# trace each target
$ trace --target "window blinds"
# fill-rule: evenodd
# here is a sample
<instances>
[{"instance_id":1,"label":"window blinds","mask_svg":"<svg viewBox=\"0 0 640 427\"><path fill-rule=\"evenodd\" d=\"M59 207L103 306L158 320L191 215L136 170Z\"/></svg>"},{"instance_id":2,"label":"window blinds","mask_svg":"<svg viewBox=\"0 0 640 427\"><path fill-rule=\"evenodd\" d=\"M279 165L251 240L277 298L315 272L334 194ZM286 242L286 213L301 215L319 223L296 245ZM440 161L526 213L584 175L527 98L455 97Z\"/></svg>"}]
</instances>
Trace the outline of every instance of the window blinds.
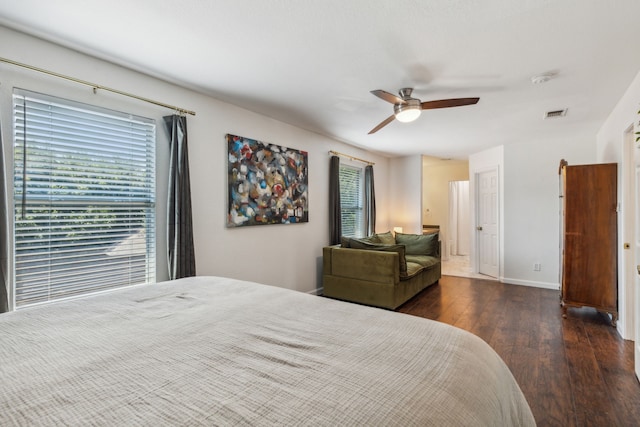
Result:
<instances>
[{"instance_id":1,"label":"window blinds","mask_svg":"<svg viewBox=\"0 0 640 427\"><path fill-rule=\"evenodd\" d=\"M340 199L341 209L342 235L352 237L363 237L363 202L362 191L363 187L362 180L362 169L356 167L345 165L340 165Z\"/></svg>"},{"instance_id":2,"label":"window blinds","mask_svg":"<svg viewBox=\"0 0 640 427\"><path fill-rule=\"evenodd\" d=\"M155 123L151 120L25 91L15 91L14 96L14 190L15 216L14 241L15 306L19 307L123 286L155 281Z\"/></svg>"}]
</instances>

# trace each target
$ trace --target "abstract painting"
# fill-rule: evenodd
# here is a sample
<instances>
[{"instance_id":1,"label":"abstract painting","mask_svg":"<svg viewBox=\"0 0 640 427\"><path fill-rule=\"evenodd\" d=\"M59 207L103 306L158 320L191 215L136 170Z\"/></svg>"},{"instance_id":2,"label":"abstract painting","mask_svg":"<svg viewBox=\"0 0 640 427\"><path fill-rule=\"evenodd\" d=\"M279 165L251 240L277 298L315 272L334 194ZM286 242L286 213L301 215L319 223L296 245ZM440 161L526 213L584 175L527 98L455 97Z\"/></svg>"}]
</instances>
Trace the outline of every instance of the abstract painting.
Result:
<instances>
[{"instance_id":1,"label":"abstract painting","mask_svg":"<svg viewBox=\"0 0 640 427\"><path fill-rule=\"evenodd\" d=\"M308 222L308 152L288 148L243 137L227 134L228 156L228 196L227 227L276 224L288 224Z\"/></svg>"}]
</instances>

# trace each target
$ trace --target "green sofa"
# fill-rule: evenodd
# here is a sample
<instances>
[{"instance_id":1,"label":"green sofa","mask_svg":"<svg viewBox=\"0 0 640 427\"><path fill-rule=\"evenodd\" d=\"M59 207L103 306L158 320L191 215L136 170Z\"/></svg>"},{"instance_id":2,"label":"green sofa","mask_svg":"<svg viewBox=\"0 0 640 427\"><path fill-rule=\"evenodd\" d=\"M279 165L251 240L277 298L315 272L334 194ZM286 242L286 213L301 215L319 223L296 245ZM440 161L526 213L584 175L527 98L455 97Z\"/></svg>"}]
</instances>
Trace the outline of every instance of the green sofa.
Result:
<instances>
[{"instance_id":1,"label":"green sofa","mask_svg":"<svg viewBox=\"0 0 640 427\"><path fill-rule=\"evenodd\" d=\"M438 282L441 276L441 263L440 244L437 233L425 235L418 235L398 233L394 236L389 232L362 239L342 238L342 244L323 247L323 294L328 297L368 305L394 310L427 287Z\"/></svg>"}]
</instances>

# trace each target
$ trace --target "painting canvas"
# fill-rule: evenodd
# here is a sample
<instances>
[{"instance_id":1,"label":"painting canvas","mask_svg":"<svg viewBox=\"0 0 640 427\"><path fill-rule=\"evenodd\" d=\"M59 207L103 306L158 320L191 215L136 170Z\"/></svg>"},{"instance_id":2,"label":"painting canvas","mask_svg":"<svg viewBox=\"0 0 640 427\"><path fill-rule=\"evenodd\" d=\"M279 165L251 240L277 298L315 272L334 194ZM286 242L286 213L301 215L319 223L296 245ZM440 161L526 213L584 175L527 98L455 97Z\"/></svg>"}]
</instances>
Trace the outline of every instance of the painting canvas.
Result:
<instances>
[{"instance_id":1,"label":"painting canvas","mask_svg":"<svg viewBox=\"0 0 640 427\"><path fill-rule=\"evenodd\" d=\"M228 204L227 227L276 224L288 224L308 222L308 153L243 137L227 134L228 156Z\"/></svg>"}]
</instances>

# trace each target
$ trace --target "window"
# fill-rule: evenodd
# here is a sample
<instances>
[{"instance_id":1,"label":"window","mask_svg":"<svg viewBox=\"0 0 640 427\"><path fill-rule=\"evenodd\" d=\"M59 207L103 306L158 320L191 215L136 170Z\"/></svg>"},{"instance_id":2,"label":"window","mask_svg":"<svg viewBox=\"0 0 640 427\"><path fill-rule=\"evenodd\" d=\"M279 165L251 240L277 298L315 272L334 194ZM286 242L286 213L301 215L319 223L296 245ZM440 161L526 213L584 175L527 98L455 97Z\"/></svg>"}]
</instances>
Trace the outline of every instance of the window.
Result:
<instances>
[{"instance_id":1,"label":"window","mask_svg":"<svg viewBox=\"0 0 640 427\"><path fill-rule=\"evenodd\" d=\"M155 281L155 124L152 120L25 91L15 90L13 99L14 114L14 296L16 308L117 287Z\"/></svg>"},{"instance_id":2,"label":"window","mask_svg":"<svg viewBox=\"0 0 640 427\"><path fill-rule=\"evenodd\" d=\"M364 235L363 216L363 170L357 167L346 165L340 165L339 182L340 180L340 191L342 235L350 237L361 237Z\"/></svg>"}]
</instances>

